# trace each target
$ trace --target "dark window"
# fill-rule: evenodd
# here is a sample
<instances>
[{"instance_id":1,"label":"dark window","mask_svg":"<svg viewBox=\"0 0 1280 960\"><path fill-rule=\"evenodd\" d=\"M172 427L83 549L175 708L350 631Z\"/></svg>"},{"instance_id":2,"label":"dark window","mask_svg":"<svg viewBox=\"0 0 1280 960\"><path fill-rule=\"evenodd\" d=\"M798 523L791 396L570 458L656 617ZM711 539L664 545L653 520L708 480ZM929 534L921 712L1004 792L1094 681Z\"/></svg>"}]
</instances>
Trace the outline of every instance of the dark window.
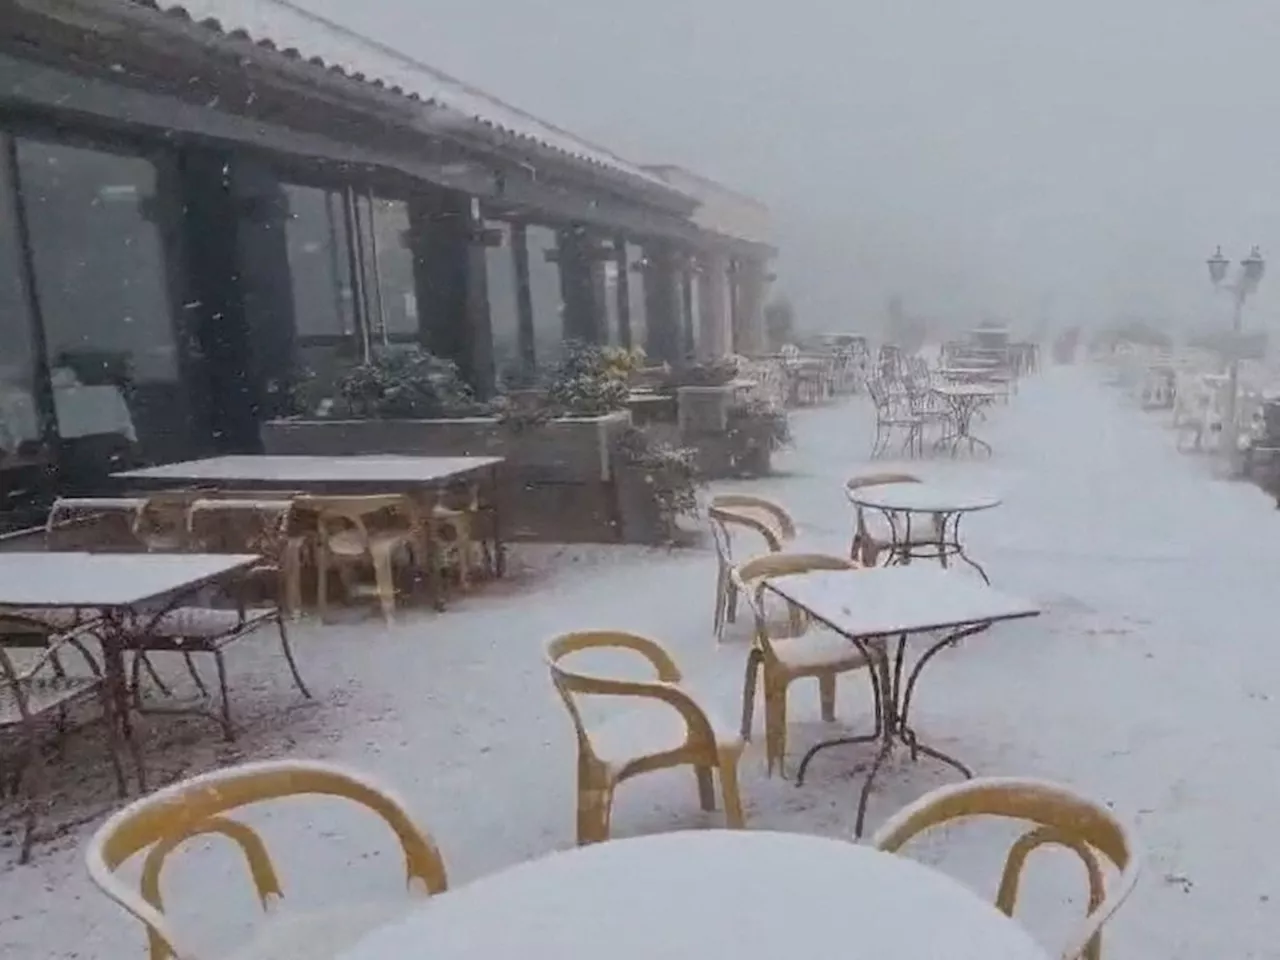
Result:
<instances>
[{"instance_id":1,"label":"dark window","mask_svg":"<svg viewBox=\"0 0 1280 960\"><path fill-rule=\"evenodd\" d=\"M512 247L510 224L498 221L488 221L485 228L500 231L502 239L501 245L487 247L485 251L486 283L492 330L495 368L502 377L511 377L521 364L515 264Z\"/></svg>"},{"instance_id":2,"label":"dark window","mask_svg":"<svg viewBox=\"0 0 1280 960\"><path fill-rule=\"evenodd\" d=\"M12 192L7 142L0 138L0 197L0 344L4 345L0 351L0 471L32 460L40 447L41 427L35 388L35 352L30 313L25 290L21 281L20 250Z\"/></svg>"},{"instance_id":3,"label":"dark window","mask_svg":"<svg viewBox=\"0 0 1280 960\"><path fill-rule=\"evenodd\" d=\"M363 202L361 216L364 241L366 296L372 328L381 330L383 342L416 342L419 338L419 321L412 253L409 243L409 218L407 205L401 201L375 197Z\"/></svg>"},{"instance_id":4,"label":"dark window","mask_svg":"<svg viewBox=\"0 0 1280 960\"><path fill-rule=\"evenodd\" d=\"M527 230L530 268L530 290L532 302L536 360L539 367L544 369L557 363L561 355L564 332L563 307L559 273L556 263L547 259L547 252L559 250L555 232L549 228L530 225Z\"/></svg>"},{"instance_id":5,"label":"dark window","mask_svg":"<svg viewBox=\"0 0 1280 960\"><path fill-rule=\"evenodd\" d=\"M52 384L57 431L64 443L63 464L117 462L140 448L143 457L161 459L185 453L191 442L187 396L171 307L164 243L157 222L157 168L142 157L20 138L17 143L20 188L29 231L36 292L40 305Z\"/></svg>"}]
</instances>

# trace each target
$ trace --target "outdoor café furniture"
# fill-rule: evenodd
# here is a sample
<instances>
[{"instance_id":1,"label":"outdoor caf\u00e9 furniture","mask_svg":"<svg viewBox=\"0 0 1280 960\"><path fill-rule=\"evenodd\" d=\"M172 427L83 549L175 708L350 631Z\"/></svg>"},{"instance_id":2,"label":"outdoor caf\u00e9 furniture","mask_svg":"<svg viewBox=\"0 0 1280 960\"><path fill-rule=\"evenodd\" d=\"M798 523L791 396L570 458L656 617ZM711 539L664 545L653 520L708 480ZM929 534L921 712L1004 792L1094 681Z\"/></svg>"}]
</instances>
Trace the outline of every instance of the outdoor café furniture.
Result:
<instances>
[{"instance_id":1,"label":"outdoor caf\u00e9 furniture","mask_svg":"<svg viewBox=\"0 0 1280 960\"><path fill-rule=\"evenodd\" d=\"M1075 926L1061 957L1065 960L1100 960L1103 925L1125 901L1136 884L1141 865L1138 839L1131 828L1106 807L1063 786L1041 781L1016 778L981 778L935 790L897 813L877 831L870 844L878 850L896 853L914 837L935 827L951 826L957 821L973 817L1000 817L1032 825L1012 844L1002 873L995 904L1000 913L1013 917L1023 869L1030 854L1043 845L1061 846L1074 851L1083 863L1089 887L1086 916ZM1099 853L1120 872L1109 888L1097 858Z\"/></svg>"},{"instance_id":2,"label":"outdoor caf\u00e9 furniture","mask_svg":"<svg viewBox=\"0 0 1280 960\"><path fill-rule=\"evenodd\" d=\"M61 611L70 616L99 618L93 630L101 644L104 673L113 697L113 707L138 772L140 784L145 790L145 773L133 734L125 656L130 650L151 649L152 641L171 650L183 634L174 635L166 623L183 624L180 603L208 585L239 574L261 560L257 555L37 552L0 552L0 607L29 616L29 611ZM158 628L165 636L152 638L151 629ZM165 614L177 614L174 620L164 621Z\"/></svg>"},{"instance_id":3,"label":"outdoor caf\u00e9 furniture","mask_svg":"<svg viewBox=\"0 0 1280 960\"><path fill-rule=\"evenodd\" d=\"M945 568L950 557L959 557L990 583L985 570L967 554L960 537L960 522L966 515L996 507L1002 502L999 497L946 484L919 481L908 475L885 475L857 478L846 483L846 495L856 510L854 549L871 547L875 552L863 555L865 562L872 566L883 550L886 566L908 564L914 559L937 559ZM886 537L883 526L873 534L865 516L867 511L875 511L888 528Z\"/></svg>"},{"instance_id":4,"label":"outdoor caf\u00e9 furniture","mask_svg":"<svg viewBox=\"0 0 1280 960\"><path fill-rule=\"evenodd\" d=\"M500 577L505 573L505 546L503 541L500 473L503 457L427 457L392 455L319 457L311 456L267 456L235 455L159 466L115 474L113 478L135 484L167 484L180 483L202 486L232 486L268 489L286 487L317 495L342 494L401 493L414 497L424 511L434 506L442 492L483 480L488 492L474 514L483 515L492 547L494 574ZM445 600L441 583L433 583L436 606L442 608ZM428 549L436 549L428 538Z\"/></svg>"},{"instance_id":5,"label":"outdoor caf\u00e9 furniture","mask_svg":"<svg viewBox=\"0 0 1280 960\"><path fill-rule=\"evenodd\" d=\"M895 433L903 436L901 452L913 456L921 450L925 423L924 417L911 408L910 399L905 392L897 395L890 393L887 381L872 378L867 381L867 390L873 404L875 415L875 435L870 456L874 459L886 453Z\"/></svg>"},{"instance_id":6,"label":"outdoor caf\u00e9 furniture","mask_svg":"<svg viewBox=\"0 0 1280 960\"><path fill-rule=\"evenodd\" d=\"M1001 391L991 386L977 383L961 383L957 384L944 384L933 388L934 392L946 401L951 411L951 431L938 439L934 446L935 450L948 447L953 458L961 445L967 445L971 455L977 446L985 449L989 455L993 452L990 444L972 434L972 420L980 408L1003 396Z\"/></svg>"},{"instance_id":7,"label":"outdoor caf\u00e9 furniture","mask_svg":"<svg viewBox=\"0 0 1280 960\"><path fill-rule=\"evenodd\" d=\"M147 502L144 496L59 497L49 510L45 526L45 542L56 549L74 545L82 549L119 549L133 544L138 516Z\"/></svg>"},{"instance_id":8,"label":"outdoor caf\u00e9 furniture","mask_svg":"<svg viewBox=\"0 0 1280 960\"><path fill-rule=\"evenodd\" d=\"M709 830L666 833L577 848L526 862L469 883L376 930L337 955L337 960L496 960L606 957L612 960L706 960L717 957L763 960L802 956L882 958L896 960L1049 960L1025 929L952 879L912 860L843 841L794 833Z\"/></svg>"},{"instance_id":9,"label":"outdoor caf\u00e9 furniture","mask_svg":"<svg viewBox=\"0 0 1280 960\"><path fill-rule=\"evenodd\" d=\"M107 734L107 745L120 798L127 792L119 754L118 731L110 692L102 667L84 643L93 625L92 621L60 631L46 620L0 609L0 737L17 739L18 746L0 767L13 793L22 790L24 827L20 848L19 863L29 862L39 817L49 792L45 755L50 727L58 737L65 734L68 713L82 704L97 703Z\"/></svg>"},{"instance_id":10,"label":"outdoor caf\u00e9 furniture","mask_svg":"<svg viewBox=\"0 0 1280 960\"><path fill-rule=\"evenodd\" d=\"M888 551L886 561L893 562L896 550L912 549L922 546L935 546L939 538L937 527L931 515L919 518L913 523L902 522L894 523L879 510L869 511L859 500L871 488L889 485L921 483L918 477L903 473L873 473L850 478L845 485L846 497L854 507L854 529L850 547L850 557L867 566L875 566L883 552ZM900 538L909 538L911 543L903 543Z\"/></svg>"},{"instance_id":11,"label":"outdoor caf\u00e9 furniture","mask_svg":"<svg viewBox=\"0 0 1280 960\"><path fill-rule=\"evenodd\" d=\"M817 678L822 719L827 722L835 721L836 685L839 675L867 669L870 665L863 653L838 634L814 622L795 606L786 603L787 617L770 619L764 588L768 577L806 574L814 571L859 569L854 560L817 554L776 553L749 560L732 572L735 589L745 598L754 615L755 629L752 647L747 660L742 709L742 738L750 740L757 685L763 671L767 774L772 775L775 765L784 777L787 734L787 698L791 682L803 678ZM878 733L866 739L878 740Z\"/></svg>"},{"instance_id":12,"label":"outdoor caf\u00e9 furniture","mask_svg":"<svg viewBox=\"0 0 1280 960\"><path fill-rule=\"evenodd\" d=\"M684 683L682 673L662 645L650 639L621 631L585 631L566 634L552 640L546 647L546 660L554 685L572 718L578 746L577 783L577 843L586 844L609 840L613 797L619 784L639 774L675 766L692 766L695 770L700 803L703 810L715 810L715 778L719 779L727 825L736 829L745 826L738 785L738 764L745 744L738 731L720 720ZM570 662L588 654L587 663L603 651L629 654L654 673L654 679L634 679L634 674L606 675ZM607 721L594 722L595 710L584 715L582 699L590 697L594 705L607 696L619 713Z\"/></svg>"},{"instance_id":13,"label":"outdoor caf\u00e9 furniture","mask_svg":"<svg viewBox=\"0 0 1280 960\"><path fill-rule=\"evenodd\" d=\"M426 573L434 582L438 582L438 572L427 569L433 562L426 545L427 532L418 506L410 496L399 494L359 496L308 496L299 498L298 508L315 515L318 533L315 549L317 608L322 619L327 615L330 571L338 572L348 593L358 590L355 574L367 567L373 574L373 590L387 624L394 623L396 588L395 567L408 565L415 573Z\"/></svg>"},{"instance_id":14,"label":"outdoor caf\u00e9 furniture","mask_svg":"<svg viewBox=\"0 0 1280 960\"><path fill-rule=\"evenodd\" d=\"M922 670L940 651L963 638L988 630L994 623L1038 615L1035 604L999 592L964 575L932 567L908 566L817 573L766 580L767 587L849 640L868 661L877 664L871 676L881 737L879 750L860 794L855 832L861 836L871 785L896 743L907 746L914 760L921 752L950 765L969 779L973 774L963 763L922 742L910 722L912 699ZM806 753L798 769L797 782L802 784L808 764L820 752L836 745L864 742L862 737L846 737L817 744ZM908 641L918 634L932 634L925 649L908 670ZM885 656L877 652L881 642L886 644Z\"/></svg>"},{"instance_id":15,"label":"outdoor caf\u00e9 furniture","mask_svg":"<svg viewBox=\"0 0 1280 960\"><path fill-rule=\"evenodd\" d=\"M191 502L187 514L188 548L200 553L251 552L262 556L264 560L253 568L252 575L272 580L271 592L290 619L300 615L302 606L302 578L304 561L311 552L313 537L296 527L295 492L217 491L211 496L203 496Z\"/></svg>"},{"instance_id":16,"label":"outdoor caf\u00e9 furniture","mask_svg":"<svg viewBox=\"0 0 1280 960\"><path fill-rule=\"evenodd\" d=\"M192 838L217 837L238 848L267 918L249 943L233 952L237 960L302 960L334 956L369 932L405 914L427 897L448 889L445 863L429 835L415 824L402 800L373 779L353 771L314 761L283 760L246 764L218 770L173 784L133 802L106 821L89 841L84 860L92 883L146 927L151 960L197 960L204 956L166 915L161 899L162 875L171 854ZM405 866L409 896L362 904L343 902L312 911L274 909L285 897L280 875L257 828L227 815L246 806L295 798L325 797L350 801L378 817L393 833ZM145 852L139 880L130 881L120 872L123 866ZM228 895L214 885L208 888L207 907L213 908Z\"/></svg>"},{"instance_id":17,"label":"outdoor caf\u00e9 furniture","mask_svg":"<svg viewBox=\"0 0 1280 960\"><path fill-rule=\"evenodd\" d=\"M796 539L796 526L788 511L781 505L764 498L739 494L724 494L713 497L708 507L708 516L718 561L713 618L713 629L717 642L721 640L726 623L736 622L737 594L732 582L731 573L734 563L733 541L738 533L761 538L768 552L777 552Z\"/></svg>"}]
</instances>

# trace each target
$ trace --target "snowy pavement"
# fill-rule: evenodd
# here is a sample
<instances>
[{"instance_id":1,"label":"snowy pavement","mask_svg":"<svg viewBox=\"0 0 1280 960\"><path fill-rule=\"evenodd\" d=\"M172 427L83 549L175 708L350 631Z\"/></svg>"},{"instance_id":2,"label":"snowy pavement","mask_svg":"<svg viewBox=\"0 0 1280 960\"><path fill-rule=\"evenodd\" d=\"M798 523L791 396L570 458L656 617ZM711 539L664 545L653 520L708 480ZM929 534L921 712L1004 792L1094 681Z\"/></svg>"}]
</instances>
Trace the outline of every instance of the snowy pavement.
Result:
<instances>
[{"instance_id":1,"label":"snowy pavement","mask_svg":"<svg viewBox=\"0 0 1280 960\"><path fill-rule=\"evenodd\" d=\"M1178 454L1160 421L1133 408L1088 368L1052 368L1026 382L1009 407L997 407L976 431L996 447L992 460L924 461L907 467L919 475L1000 492L1004 505L966 521L966 539L997 587L1041 602L1043 617L996 627L935 660L922 680L914 719L926 738L985 774L1031 775L1064 781L1111 804L1135 822L1147 849L1138 891L1108 926L1106 955L1131 958L1280 957L1280 865L1280 824L1270 792L1280 780L1280 697L1275 623L1280 581L1280 514L1259 490L1210 478L1203 462ZM307 756L346 762L378 775L399 789L441 846L454 884L573 843L573 732L540 661L543 641L564 629L623 628L659 638L729 717L737 717L745 649L744 623L717 649L710 632L714 559L709 550L524 547L524 574L458 603L445 614L413 613L389 631L376 622L299 629L295 648L319 703L299 706L272 643L249 644L231 653L236 707L248 733L236 745L221 744L211 724L153 725L157 780L248 757ZM12 848L0 845L0 955L16 960L142 956L142 928L93 890L83 873L80 849L92 822L38 847L31 867L14 867ZM253 813L277 855L288 904L302 908L398 892L404 878L388 832L341 805L309 800ZM871 409L860 400L794 414L795 449L778 459L782 473L763 481L722 486L777 497L797 515L804 546L847 551L851 517L841 483L867 466ZM742 789L749 826L848 837L869 748L829 750L815 762L804 787L765 775L759 735L743 762ZM225 846L196 841L166 875L166 900L176 920L213 948L236 943L258 915L244 868ZM678 769L632 780L620 790L613 824L617 835L721 824L720 815L699 812L694 775ZM1083 908L1083 871L1068 856L1049 851L1032 859L1019 916L1051 950ZM1010 829L974 823L920 841L913 853L993 895ZM899 755L882 774L871 797L867 829L954 773L928 760L914 766ZM819 720L816 690L797 684L790 699L789 771L808 744L830 733ZM840 727L866 729L870 722L866 680L854 674L840 681Z\"/></svg>"}]
</instances>

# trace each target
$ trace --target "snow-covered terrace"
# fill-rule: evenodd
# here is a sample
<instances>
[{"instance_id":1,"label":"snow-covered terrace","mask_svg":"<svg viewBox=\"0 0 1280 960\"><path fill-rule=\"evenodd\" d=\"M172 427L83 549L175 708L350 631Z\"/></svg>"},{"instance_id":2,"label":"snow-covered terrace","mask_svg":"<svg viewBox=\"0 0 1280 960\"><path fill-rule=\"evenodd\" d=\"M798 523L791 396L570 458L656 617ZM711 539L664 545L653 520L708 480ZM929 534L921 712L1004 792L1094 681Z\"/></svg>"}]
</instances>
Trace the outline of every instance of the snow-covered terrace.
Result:
<instances>
[{"instance_id":1,"label":"snow-covered terrace","mask_svg":"<svg viewBox=\"0 0 1280 960\"><path fill-rule=\"evenodd\" d=\"M925 674L915 720L933 741L984 773L1029 775L1066 781L1133 819L1147 848L1139 889L1108 926L1107 956L1134 958L1276 957L1279 825L1273 796L1280 756L1275 597L1280 574L1279 520L1270 499L1251 486L1214 481L1196 460L1179 455L1160 421L1133 408L1089 368L1062 367L1036 375L983 426L997 453L991 461L925 461L913 467L922 476L957 479L1004 494L1004 505L969 521L967 539L999 588L1038 600L1044 616L998 627L946 654ZM701 686L736 716L745 648L742 628L718 649L709 633L715 557L707 550L518 547L517 576L457 603L445 614L409 614L391 631L372 620L298 630L296 649L319 702L300 706L271 644L246 645L231 655L236 706L246 732L236 744L223 744L211 724L151 725L150 763L157 782L243 759L289 756L333 759L373 772L400 789L439 842L455 884L573 843L574 746L571 728L540 661L544 639L574 627L621 627L660 638ZM90 821L39 847L29 868L0 857L0 954L14 960L142 956L142 929L90 887L80 858ZM398 891L404 876L387 835L339 806L310 801L260 812L291 903L314 905ZM856 400L794 414L796 445L774 479L734 486L778 498L797 514L804 544L836 552L846 550L850 518L841 481L868 465L870 405ZM804 787L765 775L760 742L744 760L742 789L750 827L849 837L868 749L835 750L817 760ZM212 944L234 944L258 914L242 866L225 847L197 843L168 873L166 903L181 923ZM622 788L613 822L617 835L721 825L720 815L699 813L693 776L681 769L643 777ZM1023 894L1022 919L1050 949L1084 906L1079 864L1046 852L1034 861ZM977 825L942 834L916 848L919 856L992 893L1010 832ZM869 827L954 774L931 762L912 765L899 756L881 776L871 800ZM56 819L110 800L105 773L89 766L98 751L73 747L61 769ZM807 744L824 734L815 692L799 686L792 695L791 767ZM840 723L863 728L869 723L867 686L855 676L841 681Z\"/></svg>"}]
</instances>

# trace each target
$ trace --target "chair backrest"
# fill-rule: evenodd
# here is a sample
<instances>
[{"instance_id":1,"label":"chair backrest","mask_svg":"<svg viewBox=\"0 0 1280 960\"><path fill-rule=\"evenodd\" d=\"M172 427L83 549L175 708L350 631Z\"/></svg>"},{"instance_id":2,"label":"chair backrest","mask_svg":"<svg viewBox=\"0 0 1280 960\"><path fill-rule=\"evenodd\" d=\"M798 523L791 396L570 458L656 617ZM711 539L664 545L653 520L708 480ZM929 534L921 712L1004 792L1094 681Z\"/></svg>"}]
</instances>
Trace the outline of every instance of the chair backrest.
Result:
<instances>
[{"instance_id":1,"label":"chair backrest","mask_svg":"<svg viewBox=\"0 0 1280 960\"><path fill-rule=\"evenodd\" d=\"M846 481L845 486L847 495L852 491L863 488L882 485L901 483L921 483L919 477L905 473L879 472L881 473L865 474L853 477Z\"/></svg>"},{"instance_id":2,"label":"chair backrest","mask_svg":"<svg viewBox=\"0 0 1280 960\"><path fill-rule=\"evenodd\" d=\"M726 525L736 524L756 530L764 537L773 551L781 550L782 545L795 539L797 531L794 520L786 509L776 502L760 497L742 494L723 494L713 497L709 504L709 511L714 511Z\"/></svg>"},{"instance_id":3,"label":"chair backrest","mask_svg":"<svg viewBox=\"0 0 1280 960\"><path fill-rule=\"evenodd\" d=\"M160 551L170 551L186 549L189 544L188 516L191 504L202 495L199 491L183 489L150 494L135 517L133 527L135 538L149 550Z\"/></svg>"},{"instance_id":4,"label":"chair backrest","mask_svg":"<svg viewBox=\"0 0 1280 960\"><path fill-rule=\"evenodd\" d=\"M1063 954L1063 960L1081 957L1098 960L1101 949L1101 927L1133 890L1140 868L1137 840L1132 830L1105 807L1060 785L1030 779L1008 778L980 778L935 790L899 812L880 828L870 843L878 849L896 853L913 837L932 827L969 817L995 816L1032 822L1036 825L1014 843L1007 858L995 904L1005 915L1013 916L1022 871L1029 854L1044 844L1057 844L1075 851L1087 869L1090 907ZM1109 893L1094 850L1102 853L1121 872Z\"/></svg>"},{"instance_id":5,"label":"chair backrest","mask_svg":"<svg viewBox=\"0 0 1280 960\"><path fill-rule=\"evenodd\" d=\"M245 764L208 773L174 784L130 804L106 821L89 841L85 864L94 883L147 927L152 960L195 957L164 917L159 878L167 857L187 839L211 833L221 834L237 844L246 858L261 904L268 910L283 894L264 842L255 830L223 814L254 803L300 795L325 795L345 798L360 804L382 817L398 838L406 860L407 884L432 894L448 889L444 863L432 840L414 824L400 799L367 776L319 762L287 760ZM117 875L118 867L145 849L148 853L143 865L140 889L135 891Z\"/></svg>"},{"instance_id":6,"label":"chair backrest","mask_svg":"<svg viewBox=\"0 0 1280 960\"><path fill-rule=\"evenodd\" d=\"M257 499L247 497L200 499L193 501L188 512L188 532L191 543L206 552L230 551L259 553L272 560L278 560L286 541L293 512L293 500L260 493Z\"/></svg>"},{"instance_id":7,"label":"chair backrest","mask_svg":"<svg viewBox=\"0 0 1280 960\"><path fill-rule=\"evenodd\" d=\"M808 617L796 605L788 604L788 620L785 633L778 625L772 625L768 620L764 594L765 583L770 578L803 574L817 571L860 570L860 564L848 558L830 555L805 553L775 553L750 559L732 570L731 579L740 594L746 598L755 618L755 643L767 657L774 657L769 641L802 635L809 626Z\"/></svg>"},{"instance_id":8,"label":"chair backrest","mask_svg":"<svg viewBox=\"0 0 1280 960\"><path fill-rule=\"evenodd\" d=\"M361 542L368 545L370 528L377 529L392 524L416 531L422 524L418 509L411 497L401 494L374 494L343 496L303 496L294 500L294 509L315 514L322 541L340 533L353 530L359 535Z\"/></svg>"},{"instance_id":9,"label":"chair backrest","mask_svg":"<svg viewBox=\"0 0 1280 960\"><path fill-rule=\"evenodd\" d=\"M662 701L674 707L683 717L689 730L688 743L714 744L715 739L708 719L696 702L678 686L684 678L672 657L658 642L642 636L620 631L584 631L559 635L546 645L545 657L553 682L570 715L575 727L581 757L599 763L576 700L580 696L638 697ZM655 679L650 681L610 677L571 669L562 662L571 656L589 650L606 650L632 651L648 661L655 673Z\"/></svg>"}]
</instances>

